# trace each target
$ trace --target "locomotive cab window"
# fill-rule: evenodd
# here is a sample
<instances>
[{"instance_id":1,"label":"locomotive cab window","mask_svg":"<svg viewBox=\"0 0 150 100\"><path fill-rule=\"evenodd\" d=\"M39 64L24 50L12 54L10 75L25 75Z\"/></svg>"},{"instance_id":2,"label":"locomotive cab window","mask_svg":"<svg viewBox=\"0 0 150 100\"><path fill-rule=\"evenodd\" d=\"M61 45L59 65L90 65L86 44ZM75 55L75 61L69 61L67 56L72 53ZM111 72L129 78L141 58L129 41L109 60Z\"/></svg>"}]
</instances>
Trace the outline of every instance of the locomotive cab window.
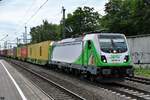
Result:
<instances>
[{"instance_id":1,"label":"locomotive cab window","mask_svg":"<svg viewBox=\"0 0 150 100\"><path fill-rule=\"evenodd\" d=\"M91 49L91 41L90 40L86 41L88 42L88 49Z\"/></svg>"},{"instance_id":2,"label":"locomotive cab window","mask_svg":"<svg viewBox=\"0 0 150 100\"><path fill-rule=\"evenodd\" d=\"M125 37L121 35L99 35L99 39L100 47L103 52L109 53L113 53L115 51L117 53L122 53L127 51L127 47L125 39Z\"/></svg>"}]
</instances>

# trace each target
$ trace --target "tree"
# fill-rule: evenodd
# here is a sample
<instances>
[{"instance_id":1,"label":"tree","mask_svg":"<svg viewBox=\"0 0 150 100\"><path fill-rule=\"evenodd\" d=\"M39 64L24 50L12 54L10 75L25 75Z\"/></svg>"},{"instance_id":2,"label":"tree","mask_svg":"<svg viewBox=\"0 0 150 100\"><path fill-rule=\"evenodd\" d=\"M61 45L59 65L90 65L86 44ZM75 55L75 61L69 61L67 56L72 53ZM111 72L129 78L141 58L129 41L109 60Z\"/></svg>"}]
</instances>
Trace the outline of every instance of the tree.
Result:
<instances>
[{"instance_id":1,"label":"tree","mask_svg":"<svg viewBox=\"0 0 150 100\"><path fill-rule=\"evenodd\" d=\"M106 15L101 18L100 23L101 27L110 29L109 30L109 32L116 32L125 33L127 35L146 34L148 34L150 32L150 28L148 28L150 25L150 1L148 0L110 0L107 4L106 2L105 9Z\"/></svg>"},{"instance_id":2,"label":"tree","mask_svg":"<svg viewBox=\"0 0 150 100\"><path fill-rule=\"evenodd\" d=\"M37 43L42 41L51 40L58 40L59 38L60 30L59 32L60 28L59 25L54 24L50 23L49 24L47 20L46 20L42 22L44 23L43 24L35 27L31 28L30 34L32 38L31 44L32 43Z\"/></svg>"},{"instance_id":3,"label":"tree","mask_svg":"<svg viewBox=\"0 0 150 100\"><path fill-rule=\"evenodd\" d=\"M95 31L97 29L98 29L99 24L98 20L100 20L100 14L99 16L98 12L94 11L94 8L86 7L83 8L79 7L72 13L74 14L69 13L67 16L66 23L66 31L67 37L71 37L73 35L80 35L84 32Z\"/></svg>"}]
</instances>

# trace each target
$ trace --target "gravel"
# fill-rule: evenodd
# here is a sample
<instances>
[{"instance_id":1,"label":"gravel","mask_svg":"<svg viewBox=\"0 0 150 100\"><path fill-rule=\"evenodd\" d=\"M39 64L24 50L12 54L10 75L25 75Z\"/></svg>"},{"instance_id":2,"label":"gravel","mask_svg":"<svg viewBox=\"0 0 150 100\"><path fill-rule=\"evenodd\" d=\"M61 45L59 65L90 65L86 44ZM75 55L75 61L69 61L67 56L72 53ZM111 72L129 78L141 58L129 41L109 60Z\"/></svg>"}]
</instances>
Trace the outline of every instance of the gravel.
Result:
<instances>
[{"instance_id":1,"label":"gravel","mask_svg":"<svg viewBox=\"0 0 150 100\"><path fill-rule=\"evenodd\" d=\"M49 78L51 80L63 86L73 92L76 93L81 96L87 99L88 100L127 100L127 98L126 97L121 95L116 95L118 94L110 90L99 87L80 79L68 74L63 73L52 70L49 70L45 68L43 68L40 66L35 65L27 63L25 63L17 61L17 63L23 64L25 67L29 67L31 69L41 73L43 76L43 74Z\"/></svg>"}]
</instances>

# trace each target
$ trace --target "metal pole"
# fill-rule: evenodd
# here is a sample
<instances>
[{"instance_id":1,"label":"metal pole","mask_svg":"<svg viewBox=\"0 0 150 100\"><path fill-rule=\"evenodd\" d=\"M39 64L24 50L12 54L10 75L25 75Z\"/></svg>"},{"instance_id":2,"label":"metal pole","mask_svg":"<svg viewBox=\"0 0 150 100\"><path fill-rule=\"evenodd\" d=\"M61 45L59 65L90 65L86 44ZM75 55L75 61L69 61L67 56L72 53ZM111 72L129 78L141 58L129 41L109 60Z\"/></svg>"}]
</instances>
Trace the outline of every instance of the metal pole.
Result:
<instances>
[{"instance_id":1,"label":"metal pole","mask_svg":"<svg viewBox=\"0 0 150 100\"><path fill-rule=\"evenodd\" d=\"M17 47L18 45L18 36L17 38Z\"/></svg>"},{"instance_id":2,"label":"metal pole","mask_svg":"<svg viewBox=\"0 0 150 100\"><path fill-rule=\"evenodd\" d=\"M63 29L62 34L62 38L65 38L65 10L67 10L63 7L62 6L63 16Z\"/></svg>"},{"instance_id":3,"label":"metal pole","mask_svg":"<svg viewBox=\"0 0 150 100\"><path fill-rule=\"evenodd\" d=\"M4 48L7 49L7 41L5 41L4 44Z\"/></svg>"},{"instance_id":4,"label":"metal pole","mask_svg":"<svg viewBox=\"0 0 150 100\"><path fill-rule=\"evenodd\" d=\"M27 44L27 27L25 25L25 29L24 38L24 43Z\"/></svg>"}]
</instances>

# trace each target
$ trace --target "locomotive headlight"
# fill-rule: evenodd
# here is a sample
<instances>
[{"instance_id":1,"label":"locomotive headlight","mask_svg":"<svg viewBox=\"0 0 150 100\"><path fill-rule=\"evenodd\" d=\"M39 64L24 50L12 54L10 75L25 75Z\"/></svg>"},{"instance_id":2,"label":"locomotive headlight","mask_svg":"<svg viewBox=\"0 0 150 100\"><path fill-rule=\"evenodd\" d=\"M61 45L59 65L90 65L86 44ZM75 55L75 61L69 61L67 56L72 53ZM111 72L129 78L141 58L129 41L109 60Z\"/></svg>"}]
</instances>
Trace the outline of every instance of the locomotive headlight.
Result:
<instances>
[{"instance_id":1,"label":"locomotive headlight","mask_svg":"<svg viewBox=\"0 0 150 100\"><path fill-rule=\"evenodd\" d=\"M124 63L128 62L129 60L129 55L126 55L124 59Z\"/></svg>"},{"instance_id":2,"label":"locomotive headlight","mask_svg":"<svg viewBox=\"0 0 150 100\"><path fill-rule=\"evenodd\" d=\"M124 62L127 62L126 58L125 60L124 58Z\"/></svg>"},{"instance_id":3,"label":"locomotive headlight","mask_svg":"<svg viewBox=\"0 0 150 100\"><path fill-rule=\"evenodd\" d=\"M104 58L103 62L106 63L106 60Z\"/></svg>"},{"instance_id":4,"label":"locomotive headlight","mask_svg":"<svg viewBox=\"0 0 150 100\"><path fill-rule=\"evenodd\" d=\"M103 55L101 57L101 61L105 63L107 63L106 57Z\"/></svg>"}]
</instances>

